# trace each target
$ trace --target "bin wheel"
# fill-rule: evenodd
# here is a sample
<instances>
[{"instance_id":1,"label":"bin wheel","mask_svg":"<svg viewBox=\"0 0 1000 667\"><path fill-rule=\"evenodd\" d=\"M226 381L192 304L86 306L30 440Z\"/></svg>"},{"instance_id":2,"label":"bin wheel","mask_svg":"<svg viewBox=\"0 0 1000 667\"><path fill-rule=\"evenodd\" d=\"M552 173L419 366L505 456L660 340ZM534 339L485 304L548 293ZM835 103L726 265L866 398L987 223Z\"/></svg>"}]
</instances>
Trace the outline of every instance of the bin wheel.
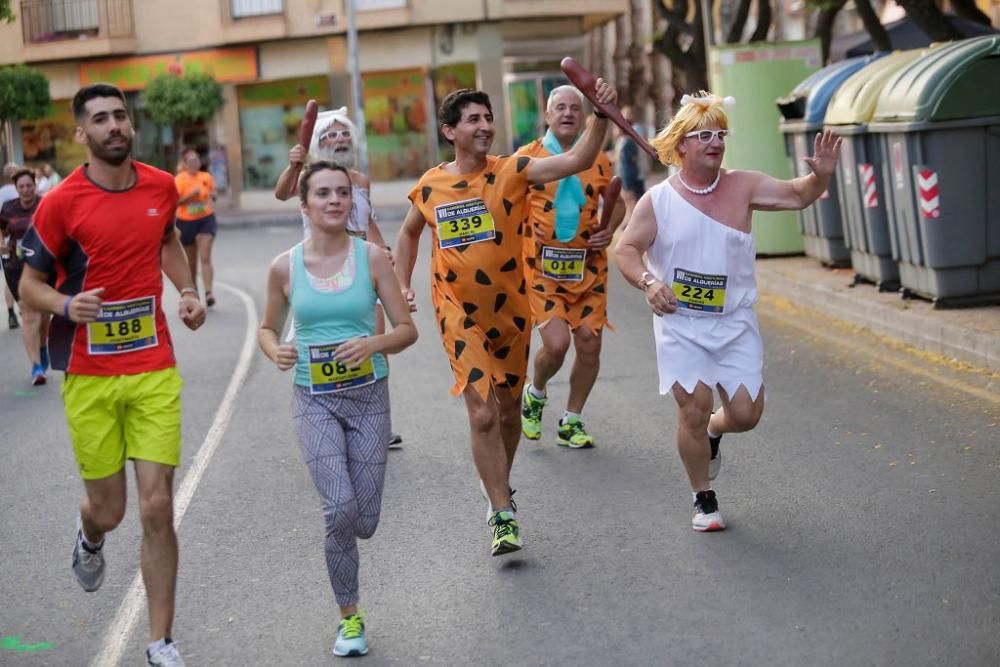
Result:
<instances>
[{"instance_id":1,"label":"bin wheel","mask_svg":"<svg viewBox=\"0 0 1000 667\"><path fill-rule=\"evenodd\" d=\"M909 300L915 297L914 293L909 289L905 287L901 287L899 290L900 295L903 300Z\"/></svg>"}]
</instances>

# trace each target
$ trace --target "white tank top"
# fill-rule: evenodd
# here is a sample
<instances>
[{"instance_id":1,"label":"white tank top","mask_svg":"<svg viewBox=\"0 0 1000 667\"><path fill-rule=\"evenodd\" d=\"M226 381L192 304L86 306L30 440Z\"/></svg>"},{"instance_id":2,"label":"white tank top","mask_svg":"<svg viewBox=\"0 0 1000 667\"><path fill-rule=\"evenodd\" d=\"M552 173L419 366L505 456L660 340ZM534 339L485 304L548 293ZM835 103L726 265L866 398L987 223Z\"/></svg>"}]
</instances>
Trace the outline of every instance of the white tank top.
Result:
<instances>
[{"instance_id":1,"label":"white tank top","mask_svg":"<svg viewBox=\"0 0 1000 667\"><path fill-rule=\"evenodd\" d=\"M373 216L373 211L370 200L369 190L352 184L352 209L347 226L347 231L367 235L367 232L370 220ZM304 231L304 239L308 239L310 235L309 221L305 213L302 213L302 219Z\"/></svg>"},{"instance_id":2,"label":"white tank top","mask_svg":"<svg viewBox=\"0 0 1000 667\"><path fill-rule=\"evenodd\" d=\"M753 235L725 225L701 212L679 194L667 180L649 190L657 226L656 238L646 252L650 272L673 289L679 301L676 315L701 317L733 313L738 309L752 306L758 300L754 267L756 251Z\"/></svg>"}]
</instances>

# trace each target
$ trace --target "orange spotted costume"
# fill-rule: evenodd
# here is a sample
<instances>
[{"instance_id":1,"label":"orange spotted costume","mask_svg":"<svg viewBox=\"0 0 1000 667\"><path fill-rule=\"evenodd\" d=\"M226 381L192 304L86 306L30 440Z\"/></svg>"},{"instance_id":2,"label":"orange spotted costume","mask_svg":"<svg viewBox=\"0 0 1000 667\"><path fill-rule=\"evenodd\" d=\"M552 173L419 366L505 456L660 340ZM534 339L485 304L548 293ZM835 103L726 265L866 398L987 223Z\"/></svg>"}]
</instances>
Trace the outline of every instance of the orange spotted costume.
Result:
<instances>
[{"instance_id":1,"label":"orange spotted costume","mask_svg":"<svg viewBox=\"0 0 1000 667\"><path fill-rule=\"evenodd\" d=\"M514 397L519 396L525 377L529 352L531 315L522 260L522 247L528 190L527 169L532 159L526 156L487 156L487 166L480 172L459 175L446 172L443 164L427 171L409 194L410 201L420 211L433 232L431 296L444 347L456 381L450 392L457 397L470 384L485 401L491 386L507 388Z\"/></svg>"},{"instance_id":2,"label":"orange spotted costume","mask_svg":"<svg viewBox=\"0 0 1000 667\"><path fill-rule=\"evenodd\" d=\"M610 161L602 151L589 169L578 173L587 201L581 211L576 235L568 243L556 239L554 202L559 181L534 186L530 194L528 211L529 223L524 245L525 271L528 279L530 304L534 323L540 327L554 317L565 320L572 331L584 324L592 333L599 333L605 325L614 330L607 318L608 259L606 250L586 248L592 226L598 222L598 200L613 174ZM519 154L542 159L550 155L539 139L518 149Z\"/></svg>"}]
</instances>

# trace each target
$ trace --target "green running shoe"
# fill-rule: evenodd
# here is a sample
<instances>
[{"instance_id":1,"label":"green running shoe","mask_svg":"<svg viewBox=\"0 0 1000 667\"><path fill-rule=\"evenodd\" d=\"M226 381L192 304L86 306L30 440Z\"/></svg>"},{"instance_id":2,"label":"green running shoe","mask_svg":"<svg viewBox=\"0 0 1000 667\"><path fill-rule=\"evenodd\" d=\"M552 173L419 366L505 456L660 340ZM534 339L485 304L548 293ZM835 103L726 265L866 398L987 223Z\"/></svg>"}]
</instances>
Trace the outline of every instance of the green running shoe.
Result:
<instances>
[{"instance_id":1,"label":"green running shoe","mask_svg":"<svg viewBox=\"0 0 1000 667\"><path fill-rule=\"evenodd\" d=\"M368 651L365 635L365 625L363 617L360 613L356 613L341 620L333 650L334 655L341 657L358 656L366 655Z\"/></svg>"},{"instance_id":2,"label":"green running shoe","mask_svg":"<svg viewBox=\"0 0 1000 667\"><path fill-rule=\"evenodd\" d=\"M489 520L489 524L493 529L493 538L491 548L492 557L502 555L520 550L523 544L519 534L519 528L517 520L511 512L501 511L495 513Z\"/></svg>"},{"instance_id":3,"label":"green running shoe","mask_svg":"<svg viewBox=\"0 0 1000 667\"><path fill-rule=\"evenodd\" d=\"M573 448L590 448L594 447L594 439L585 430L582 421L574 419L568 422L564 422L560 419L557 441L557 445Z\"/></svg>"},{"instance_id":4,"label":"green running shoe","mask_svg":"<svg viewBox=\"0 0 1000 667\"><path fill-rule=\"evenodd\" d=\"M522 400L522 409L521 413L522 431L525 437L531 440L539 440L541 437L541 422L543 410L547 402L547 398L537 398L529 392L530 383L525 383Z\"/></svg>"}]
</instances>

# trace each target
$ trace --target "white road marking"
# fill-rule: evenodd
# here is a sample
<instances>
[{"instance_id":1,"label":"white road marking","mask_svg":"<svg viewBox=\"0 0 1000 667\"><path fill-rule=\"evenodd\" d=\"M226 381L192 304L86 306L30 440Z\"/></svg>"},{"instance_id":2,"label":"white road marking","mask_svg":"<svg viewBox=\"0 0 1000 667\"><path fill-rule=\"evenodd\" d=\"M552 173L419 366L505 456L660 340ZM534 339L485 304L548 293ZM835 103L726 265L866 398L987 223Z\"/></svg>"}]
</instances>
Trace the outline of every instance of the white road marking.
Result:
<instances>
[{"instance_id":1,"label":"white road marking","mask_svg":"<svg viewBox=\"0 0 1000 667\"><path fill-rule=\"evenodd\" d=\"M216 282L217 286L236 295L242 300L247 315L247 326L242 348L228 386L217 410L213 423L175 494L174 509L175 516L174 521L175 529L179 528L187 508L203 475L229 424L237 395L245 381L253 355L256 341L257 313L253 299L244 291L227 283ZM101 643L101 650L91 663L91 667L118 667L138 618L146 607L145 594L140 571L137 573Z\"/></svg>"}]
</instances>

